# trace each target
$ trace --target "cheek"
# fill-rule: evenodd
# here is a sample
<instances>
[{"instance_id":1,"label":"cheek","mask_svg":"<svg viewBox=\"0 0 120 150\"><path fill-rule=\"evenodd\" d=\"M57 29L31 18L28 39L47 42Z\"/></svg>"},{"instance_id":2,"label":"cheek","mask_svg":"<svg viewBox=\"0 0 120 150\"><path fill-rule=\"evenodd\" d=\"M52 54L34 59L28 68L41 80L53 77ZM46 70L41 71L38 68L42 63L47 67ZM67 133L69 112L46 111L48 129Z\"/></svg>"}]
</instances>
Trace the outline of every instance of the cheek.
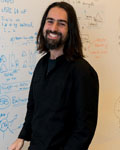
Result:
<instances>
[{"instance_id":1,"label":"cheek","mask_svg":"<svg viewBox=\"0 0 120 150\"><path fill-rule=\"evenodd\" d=\"M47 24L45 24L43 30L44 31L48 30L49 28L50 30L50 26Z\"/></svg>"},{"instance_id":2,"label":"cheek","mask_svg":"<svg viewBox=\"0 0 120 150\"><path fill-rule=\"evenodd\" d=\"M46 25L44 25L43 29L43 33L46 29Z\"/></svg>"},{"instance_id":3,"label":"cheek","mask_svg":"<svg viewBox=\"0 0 120 150\"><path fill-rule=\"evenodd\" d=\"M46 31L51 29L50 28L48 25L44 25L43 32L44 37L46 35Z\"/></svg>"},{"instance_id":4,"label":"cheek","mask_svg":"<svg viewBox=\"0 0 120 150\"><path fill-rule=\"evenodd\" d=\"M65 30L64 33L64 37L67 37L68 35L68 30Z\"/></svg>"},{"instance_id":5,"label":"cheek","mask_svg":"<svg viewBox=\"0 0 120 150\"><path fill-rule=\"evenodd\" d=\"M46 29L47 31L46 26L44 26L43 30L43 34L45 37L46 33Z\"/></svg>"}]
</instances>

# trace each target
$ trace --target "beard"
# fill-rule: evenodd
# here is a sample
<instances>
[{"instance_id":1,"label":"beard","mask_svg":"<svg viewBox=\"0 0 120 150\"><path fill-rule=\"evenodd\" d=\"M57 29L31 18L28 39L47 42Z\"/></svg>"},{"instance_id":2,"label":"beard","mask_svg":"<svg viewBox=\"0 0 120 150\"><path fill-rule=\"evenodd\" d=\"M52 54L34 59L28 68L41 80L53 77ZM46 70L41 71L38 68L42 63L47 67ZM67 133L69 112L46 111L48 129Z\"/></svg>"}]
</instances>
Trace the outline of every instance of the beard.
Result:
<instances>
[{"instance_id":1,"label":"beard","mask_svg":"<svg viewBox=\"0 0 120 150\"><path fill-rule=\"evenodd\" d=\"M52 50L56 49L64 45L66 41L66 37L64 40L62 34L62 33L55 31L53 32L49 30L46 30L46 32L44 36L43 37L45 38L43 38L47 49ZM48 34L51 34L49 33L55 34L60 38L58 40L54 39L50 39L48 38Z\"/></svg>"}]
</instances>

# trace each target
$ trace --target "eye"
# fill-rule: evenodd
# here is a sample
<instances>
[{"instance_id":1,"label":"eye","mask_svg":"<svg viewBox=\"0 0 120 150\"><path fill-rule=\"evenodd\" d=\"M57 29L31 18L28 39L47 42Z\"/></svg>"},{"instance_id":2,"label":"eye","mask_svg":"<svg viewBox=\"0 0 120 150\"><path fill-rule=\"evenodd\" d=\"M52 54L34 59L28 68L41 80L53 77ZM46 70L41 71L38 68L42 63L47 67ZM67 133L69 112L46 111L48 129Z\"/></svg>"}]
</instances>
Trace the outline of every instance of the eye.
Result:
<instances>
[{"instance_id":1,"label":"eye","mask_svg":"<svg viewBox=\"0 0 120 150\"><path fill-rule=\"evenodd\" d=\"M67 22L63 21L64 20L59 20L58 23L59 26L63 27L67 26Z\"/></svg>"},{"instance_id":2,"label":"eye","mask_svg":"<svg viewBox=\"0 0 120 150\"><path fill-rule=\"evenodd\" d=\"M53 24L53 20L46 20L46 23L51 24Z\"/></svg>"},{"instance_id":3,"label":"eye","mask_svg":"<svg viewBox=\"0 0 120 150\"><path fill-rule=\"evenodd\" d=\"M65 26L66 24L62 22L59 22L60 27L61 26Z\"/></svg>"}]
</instances>

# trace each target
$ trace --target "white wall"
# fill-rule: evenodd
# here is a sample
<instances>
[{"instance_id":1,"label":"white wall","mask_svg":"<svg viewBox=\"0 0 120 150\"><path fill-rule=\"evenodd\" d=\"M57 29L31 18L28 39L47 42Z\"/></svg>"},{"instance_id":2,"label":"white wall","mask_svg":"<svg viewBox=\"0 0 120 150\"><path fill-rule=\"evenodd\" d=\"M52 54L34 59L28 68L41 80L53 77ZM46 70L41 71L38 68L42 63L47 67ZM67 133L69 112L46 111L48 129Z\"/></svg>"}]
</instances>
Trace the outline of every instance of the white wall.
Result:
<instances>
[{"instance_id":1,"label":"white wall","mask_svg":"<svg viewBox=\"0 0 120 150\"><path fill-rule=\"evenodd\" d=\"M26 106L30 82L34 68L40 56L36 52L36 44L35 46L36 35L39 28L41 18L46 8L53 0L0 0L0 144L0 150L7 150L7 148L17 137L21 129L26 111ZM79 21L81 34L82 39L84 47L84 53L87 59L95 69L98 73L100 82L99 111L98 123L96 133L92 142L90 146L89 150L119 150L120 144L119 140L120 138L120 68L120 14L120 1L118 0L111 1L107 0L64 0L67 2L72 4L76 10ZM24 150L27 150L28 143L24 145Z\"/></svg>"}]
</instances>

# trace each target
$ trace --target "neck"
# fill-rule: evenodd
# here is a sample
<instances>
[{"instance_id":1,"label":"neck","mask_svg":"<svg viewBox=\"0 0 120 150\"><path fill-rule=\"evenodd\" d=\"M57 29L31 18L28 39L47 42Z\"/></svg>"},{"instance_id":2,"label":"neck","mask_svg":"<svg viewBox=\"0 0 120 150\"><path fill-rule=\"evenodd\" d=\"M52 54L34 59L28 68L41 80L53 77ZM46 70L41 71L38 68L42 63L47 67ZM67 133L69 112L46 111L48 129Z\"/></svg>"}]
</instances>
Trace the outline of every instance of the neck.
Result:
<instances>
[{"instance_id":1,"label":"neck","mask_svg":"<svg viewBox=\"0 0 120 150\"><path fill-rule=\"evenodd\" d=\"M50 59L55 59L60 56L63 55L63 48L59 49L60 50L56 49L58 50L54 49L56 50L50 50Z\"/></svg>"}]
</instances>

